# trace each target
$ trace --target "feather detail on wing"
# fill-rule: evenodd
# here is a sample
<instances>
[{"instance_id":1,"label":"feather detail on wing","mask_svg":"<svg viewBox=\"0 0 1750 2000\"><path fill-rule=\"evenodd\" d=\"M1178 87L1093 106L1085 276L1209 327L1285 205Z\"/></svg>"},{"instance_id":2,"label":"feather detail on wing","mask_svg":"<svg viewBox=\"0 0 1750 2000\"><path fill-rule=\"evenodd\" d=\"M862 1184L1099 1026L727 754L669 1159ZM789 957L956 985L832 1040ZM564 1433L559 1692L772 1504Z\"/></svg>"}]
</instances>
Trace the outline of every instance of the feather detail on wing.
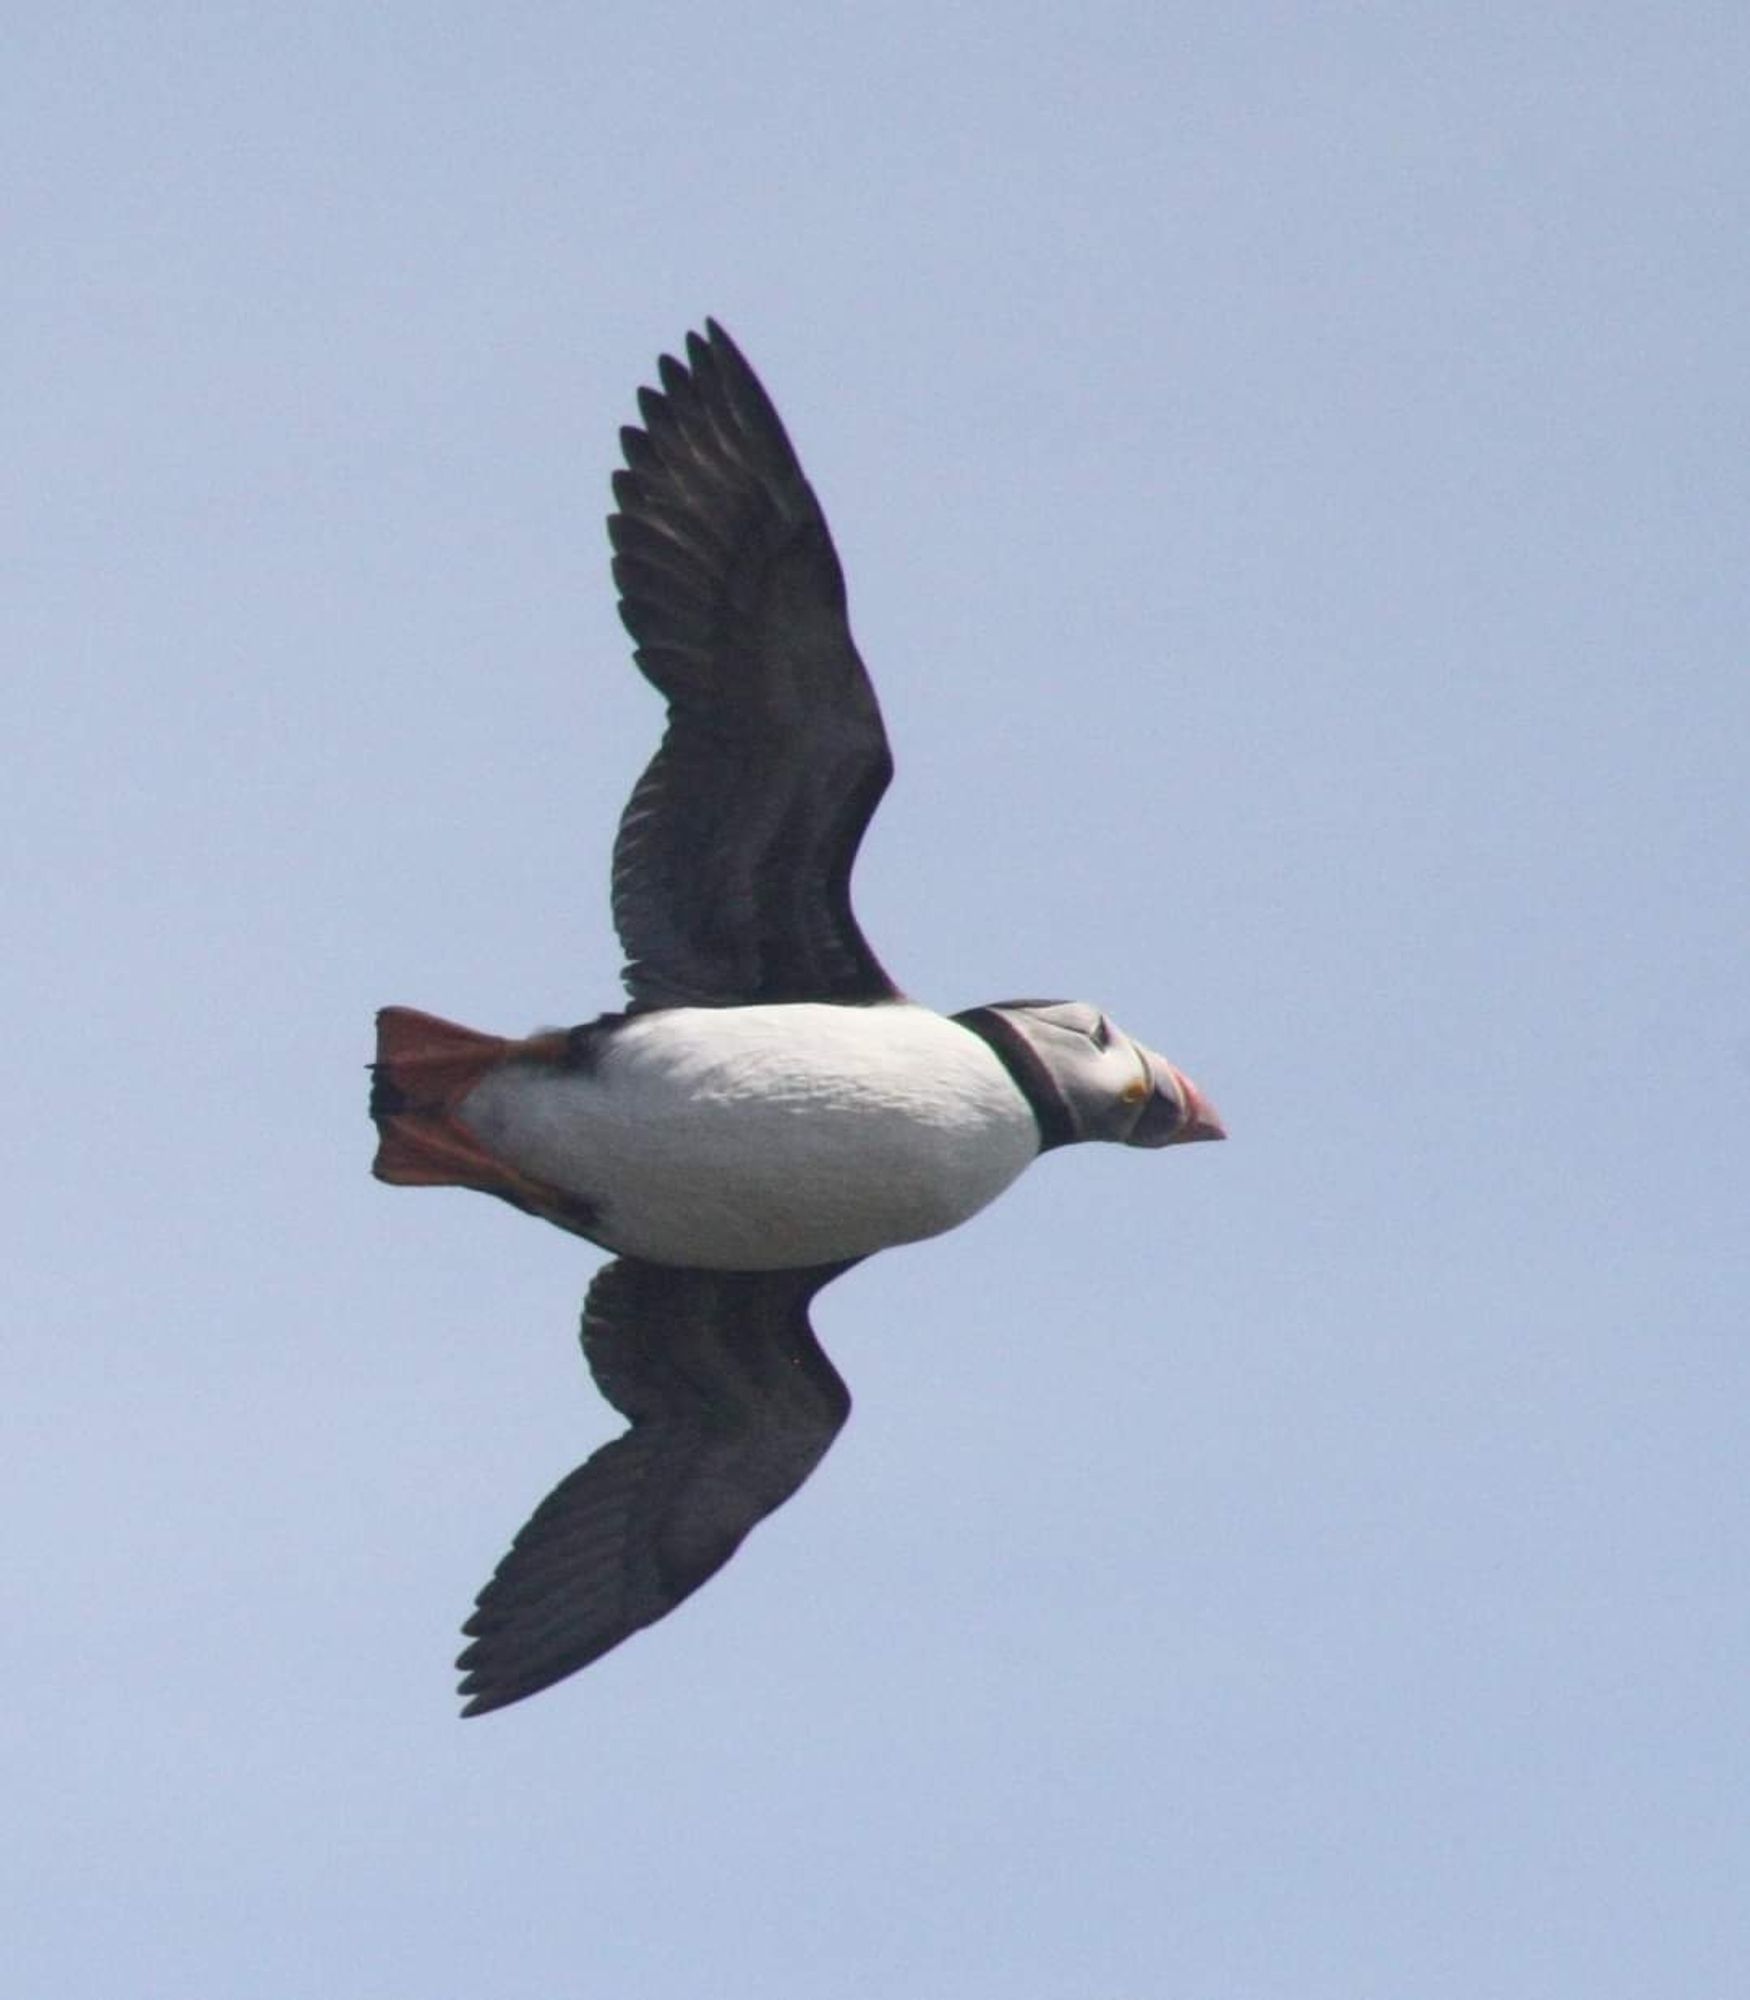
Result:
<instances>
[{"instance_id":1,"label":"feather detail on wing","mask_svg":"<svg viewBox=\"0 0 1750 2000\"><path fill-rule=\"evenodd\" d=\"M856 849L893 770L879 708L848 628L843 575L821 510L770 400L727 334L709 320L705 336L689 335L686 364L663 357L660 389L641 392L642 427L622 431L626 468L613 480L617 507L609 522L622 619L635 642L637 664L670 704L665 741L637 784L621 822L613 859L613 915L628 957L625 980L637 1007L892 999L898 992L863 938L851 908L849 882Z\"/></svg>"},{"instance_id":2,"label":"feather detail on wing","mask_svg":"<svg viewBox=\"0 0 1750 2000\"><path fill-rule=\"evenodd\" d=\"M586 1300L582 1339L597 1385L631 1425L558 1485L537 1508L480 1596L464 1631L474 1641L460 1657L467 1715L485 1713L545 1688L595 1660L633 1632L663 1617L721 1567L753 1527L804 1483L850 1412L849 1393L814 1338L807 1311L813 1295L847 1265L758 1273L682 1270L621 1258L600 1270Z\"/></svg>"}]
</instances>

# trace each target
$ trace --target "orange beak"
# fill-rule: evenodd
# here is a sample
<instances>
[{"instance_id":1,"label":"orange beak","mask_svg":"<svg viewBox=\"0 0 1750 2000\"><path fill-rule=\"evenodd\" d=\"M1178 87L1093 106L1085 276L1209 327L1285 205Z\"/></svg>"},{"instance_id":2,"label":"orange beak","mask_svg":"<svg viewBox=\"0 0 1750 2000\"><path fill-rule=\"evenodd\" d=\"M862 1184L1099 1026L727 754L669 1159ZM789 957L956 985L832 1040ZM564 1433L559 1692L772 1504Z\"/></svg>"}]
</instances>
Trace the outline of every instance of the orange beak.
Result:
<instances>
[{"instance_id":1,"label":"orange beak","mask_svg":"<svg viewBox=\"0 0 1750 2000\"><path fill-rule=\"evenodd\" d=\"M1202 1140L1224 1140L1227 1135L1219 1115L1190 1079L1169 1063L1169 1068L1180 1090L1186 1109L1186 1120L1167 1143L1184 1143Z\"/></svg>"}]
</instances>

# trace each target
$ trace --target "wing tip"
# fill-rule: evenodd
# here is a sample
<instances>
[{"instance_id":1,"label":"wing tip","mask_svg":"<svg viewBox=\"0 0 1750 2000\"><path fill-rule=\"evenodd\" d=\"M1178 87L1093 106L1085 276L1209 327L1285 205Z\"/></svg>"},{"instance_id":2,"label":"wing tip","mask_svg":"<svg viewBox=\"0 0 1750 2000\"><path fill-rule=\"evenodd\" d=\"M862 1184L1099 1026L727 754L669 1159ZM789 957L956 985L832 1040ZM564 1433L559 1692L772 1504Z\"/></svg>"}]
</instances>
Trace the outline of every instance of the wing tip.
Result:
<instances>
[{"instance_id":1,"label":"wing tip","mask_svg":"<svg viewBox=\"0 0 1750 2000\"><path fill-rule=\"evenodd\" d=\"M532 1671L526 1660L520 1672L515 1658L494 1661L492 1644L493 1630L491 1626L458 1656L454 1664L461 1674L456 1693L462 1701L461 1718L468 1719L512 1705L550 1687L578 1669L568 1665L551 1672ZM465 1636L476 1633L478 1618L471 1618L462 1628Z\"/></svg>"},{"instance_id":2,"label":"wing tip","mask_svg":"<svg viewBox=\"0 0 1750 2000\"><path fill-rule=\"evenodd\" d=\"M458 1719L467 1720L495 1712L519 1702L540 1691L542 1686L473 1690L466 1680L457 1689L463 1703Z\"/></svg>"}]
</instances>

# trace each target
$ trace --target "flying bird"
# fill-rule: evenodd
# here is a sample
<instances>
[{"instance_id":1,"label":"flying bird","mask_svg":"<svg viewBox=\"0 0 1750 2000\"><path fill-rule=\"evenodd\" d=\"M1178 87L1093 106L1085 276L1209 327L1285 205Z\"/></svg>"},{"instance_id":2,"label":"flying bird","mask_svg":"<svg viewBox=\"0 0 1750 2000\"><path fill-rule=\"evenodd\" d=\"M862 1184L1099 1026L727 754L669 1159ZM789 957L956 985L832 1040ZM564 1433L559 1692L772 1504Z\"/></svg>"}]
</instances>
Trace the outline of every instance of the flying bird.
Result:
<instances>
[{"instance_id":1,"label":"flying bird","mask_svg":"<svg viewBox=\"0 0 1750 2000\"><path fill-rule=\"evenodd\" d=\"M463 1186L497 1196L612 1253L587 1290L581 1345L597 1386L630 1424L543 1499L478 1597L458 1664L469 1716L520 1700L579 1670L686 1599L808 1478L847 1418L851 1399L809 1323L815 1294L869 1254L953 1229L993 1200L1043 1151L1094 1139L1152 1148L1225 1136L1216 1113L1182 1072L1085 1001L1004 1000L944 1016L897 988L858 928L848 887L857 846L893 772L881 711L848 625L844 580L826 521L771 401L731 338L712 320L639 396L641 426L624 428L609 529L619 605L639 669L667 701L667 732L625 807L612 853L611 900L630 1004L577 1027L503 1039L398 1006L379 1012L370 1110L379 1132L374 1174L395 1186Z\"/></svg>"}]
</instances>

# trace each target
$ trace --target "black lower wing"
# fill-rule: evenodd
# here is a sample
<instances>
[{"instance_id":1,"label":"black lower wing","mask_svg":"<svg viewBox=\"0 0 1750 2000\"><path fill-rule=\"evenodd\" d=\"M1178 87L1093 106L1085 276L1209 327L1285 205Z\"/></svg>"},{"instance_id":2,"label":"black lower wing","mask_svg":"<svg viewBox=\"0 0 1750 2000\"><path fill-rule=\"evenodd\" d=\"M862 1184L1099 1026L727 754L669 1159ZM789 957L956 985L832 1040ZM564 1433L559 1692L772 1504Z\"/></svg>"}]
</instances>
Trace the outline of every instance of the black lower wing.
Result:
<instances>
[{"instance_id":1,"label":"black lower wing","mask_svg":"<svg viewBox=\"0 0 1750 2000\"><path fill-rule=\"evenodd\" d=\"M628 957L624 979L641 1007L893 999L898 992L863 938L852 911L849 884L856 848L893 771L878 703L849 631L843 577L825 519L774 409L748 364L721 328L709 321L706 336L689 335L686 365L663 356L660 389L641 393L642 426L621 432L627 468L614 478L617 511L609 521L620 607L641 670L669 701L667 735L628 802L614 849L613 915Z\"/></svg>"},{"instance_id":2,"label":"black lower wing","mask_svg":"<svg viewBox=\"0 0 1750 2000\"><path fill-rule=\"evenodd\" d=\"M533 1694L591 1663L633 1632L665 1616L723 1565L753 1527L803 1484L849 1415L850 1394L814 1339L807 1308L815 1293L848 1265L763 1273L682 1270L620 1258L597 1273L585 1304L582 1339L587 1360L601 1392L630 1420L630 1428L563 1480L537 1508L480 1596L464 1631L474 1641L458 1660L468 1716L486 1712Z\"/></svg>"}]
</instances>

